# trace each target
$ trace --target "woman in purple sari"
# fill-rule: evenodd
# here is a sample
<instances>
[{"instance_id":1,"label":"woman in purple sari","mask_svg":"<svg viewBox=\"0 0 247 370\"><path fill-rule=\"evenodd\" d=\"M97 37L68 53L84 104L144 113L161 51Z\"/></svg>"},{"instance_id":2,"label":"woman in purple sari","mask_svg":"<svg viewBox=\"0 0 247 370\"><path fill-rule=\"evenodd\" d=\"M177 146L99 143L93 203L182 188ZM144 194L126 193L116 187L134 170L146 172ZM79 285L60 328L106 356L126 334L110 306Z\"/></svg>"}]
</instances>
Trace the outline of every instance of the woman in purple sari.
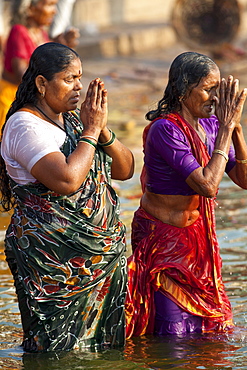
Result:
<instances>
[{"instance_id":1,"label":"woman in purple sari","mask_svg":"<svg viewBox=\"0 0 247 370\"><path fill-rule=\"evenodd\" d=\"M247 88L239 93L238 81L229 76L227 80L220 78L220 71L216 64L207 56L193 52L185 52L175 58L170 69L168 83L163 96L156 109L148 112L146 117L151 123L145 128L143 136L144 148L144 165L141 178L143 192L140 207L135 213L132 225L132 242L133 254L129 259L129 287L126 305L127 321L127 336L149 334L165 335L169 334L184 335L188 333L216 330L224 330L233 326L231 307L222 281L221 270L221 261L215 227L214 202L220 182L225 172L240 187L247 189L247 148L240 122L243 106L246 98Z\"/></svg>"},{"instance_id":2,"label":"woman in purple sari","mask_svg":"<svg viewBox=\"0 0 247 370\"><path fill-rule=\"evenodd\" d=\"M31 57L29 66L18 89L16 97L8 113L6 122L2 130L1 151L1 196L2 206L5 210L14 209L11 222L6 233L5 246L6 257L14 278L22 321L24 335L23 346L25 351L45 351L66 350L81 347L95 349L107 346L123 346L125 339L125 321L124 306L126 288L125 228L119 218L119 199L111 185L111 178L123 180L132 177L134 164L132 154L107 127L107 92L102 81L95 79L90 84L81 110L77 110L81 89L82 65L77 52L63 45L55 43L46 43L35 50Z\"/></svg>"}]
</instances>

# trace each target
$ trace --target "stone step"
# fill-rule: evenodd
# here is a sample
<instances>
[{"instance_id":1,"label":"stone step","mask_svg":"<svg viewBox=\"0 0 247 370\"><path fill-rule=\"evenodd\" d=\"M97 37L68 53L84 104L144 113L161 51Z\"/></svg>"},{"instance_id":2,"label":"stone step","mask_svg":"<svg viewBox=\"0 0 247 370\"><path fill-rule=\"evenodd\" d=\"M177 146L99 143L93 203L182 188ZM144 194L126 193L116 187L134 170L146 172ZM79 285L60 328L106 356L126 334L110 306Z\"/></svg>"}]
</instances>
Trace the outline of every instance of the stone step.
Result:
<instances>
[{"instance_id":1,"label":"stone step","mask_svg":"<svg viewBox=\"0 0 247 370\"><path fill-rule=\"evenodd\" d=\"M165 48L170 46L176 43L176 36L173 29L169 23L146 23L131 23L108 27L100 30L95 30L92 32L81 32L81 35L77 50L80 55L83 59L102 57L111 57L125 55L129 55L147 51L154 49Z\"/></svg>"}]
</instances>

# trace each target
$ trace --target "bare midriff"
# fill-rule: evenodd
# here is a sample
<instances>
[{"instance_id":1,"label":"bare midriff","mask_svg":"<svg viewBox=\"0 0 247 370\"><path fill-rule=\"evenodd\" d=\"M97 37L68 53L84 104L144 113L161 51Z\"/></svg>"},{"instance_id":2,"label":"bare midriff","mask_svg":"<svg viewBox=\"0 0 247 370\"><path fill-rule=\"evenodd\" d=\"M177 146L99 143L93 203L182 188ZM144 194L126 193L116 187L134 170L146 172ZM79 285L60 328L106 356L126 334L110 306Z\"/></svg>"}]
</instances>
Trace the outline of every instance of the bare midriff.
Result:
<instances>
[{"instance_id":1,"label":"bare midriff","mask_svg":"<svg viewBox=\"0 0 247 370\"><path fill-rule=\"evenodd\" d=\"M141 202L141 207L147 212L156 218L165 223L178 227L184 227L189 226L195 222L198 218L200 214L198 209L199 207L199 195L192 195L188 196L178 195L167 195L157 194L147 191L146 190L142 197Z\"/></svg>"}]
</instances>

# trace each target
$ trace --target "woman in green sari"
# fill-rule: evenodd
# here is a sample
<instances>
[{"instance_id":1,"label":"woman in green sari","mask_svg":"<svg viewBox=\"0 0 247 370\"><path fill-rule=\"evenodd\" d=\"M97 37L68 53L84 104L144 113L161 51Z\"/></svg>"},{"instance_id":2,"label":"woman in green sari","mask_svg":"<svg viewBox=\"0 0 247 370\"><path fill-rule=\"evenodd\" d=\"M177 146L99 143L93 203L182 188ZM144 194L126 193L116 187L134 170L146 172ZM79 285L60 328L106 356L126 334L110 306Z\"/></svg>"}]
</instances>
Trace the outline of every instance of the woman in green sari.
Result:
<instances>
[{"instance_id":1,"label":"woman in green sari","mask_svg":"<svg viewBox=\"0 0 247 370\"><path fill-rule=\"evenodd\" d=\"M74 50L58 43L47 43L37 48L32 55L28 68L19 87L14 101L6 117L6 122L2 130L1 149L1 204L6 211L13 208L13 217L6 233L5 246L6 257L14 278L22 321L24 335L23 346L25 351L44 351L65 350L79 347L100 348L107 346L123 346L125 338L124 304L126 293L125 227L119 219L119 199L111 185L111 178L124 181L133 175L134 162L132 153L118 141L113 132L107 128L107 92L102 81L95 79L90 84L84 101L78 111L77 106L80 97L82 70L80 58Z\"/></svg>"}]
</instances>

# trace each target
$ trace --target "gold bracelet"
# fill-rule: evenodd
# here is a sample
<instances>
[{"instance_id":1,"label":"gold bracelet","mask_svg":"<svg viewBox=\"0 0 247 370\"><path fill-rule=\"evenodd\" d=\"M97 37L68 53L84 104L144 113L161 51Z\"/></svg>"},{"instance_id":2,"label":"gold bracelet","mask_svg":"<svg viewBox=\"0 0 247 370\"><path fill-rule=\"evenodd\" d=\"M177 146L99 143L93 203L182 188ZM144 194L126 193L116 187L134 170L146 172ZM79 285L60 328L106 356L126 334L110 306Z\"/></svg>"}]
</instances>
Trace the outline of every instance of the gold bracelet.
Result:
<instances>
[{"instance_id":1,"label":"gold bracelet","mask_svg":"<svg viewBox=\"0 0 247 370\"><path fill-rule=\"evenodd\" d=\"M213 153L218 154L219 154L223 156L226 161L227 162L229 158L227 154L223 151L218 149L216 149L211 153L215 154Z\"/></svg>"},{"instance_id":2,"label":"gold bracelet","mask_svg":"<svg viewBox=\"0 0 247 370\"><path fill-rule=\"evenodd\" d=\"M246 164L247 163L247 159L240 160L236 158L235 157L236 162L242 164Z\"/></svg>"}]
</instances>

